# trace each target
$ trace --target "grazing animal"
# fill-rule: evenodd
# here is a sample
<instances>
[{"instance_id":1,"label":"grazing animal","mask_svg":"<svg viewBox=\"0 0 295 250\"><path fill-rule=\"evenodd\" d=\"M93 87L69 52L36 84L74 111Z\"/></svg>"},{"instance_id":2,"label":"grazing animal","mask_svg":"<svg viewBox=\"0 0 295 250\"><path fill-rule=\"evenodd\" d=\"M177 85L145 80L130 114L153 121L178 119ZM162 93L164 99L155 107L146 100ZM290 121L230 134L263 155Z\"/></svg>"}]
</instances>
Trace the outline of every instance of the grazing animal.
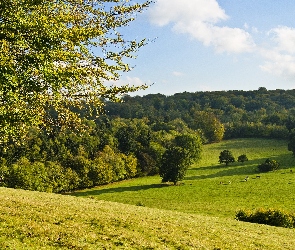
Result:
<instances>
[{"instance_id":1,"label":"grazing animal","mask_svg":"<svg viewBox=\"0 0 295 250\"><path fill-rule=\"evenodd\" d=\"M256 178L260 178L262 176L256 176Z\"/></svg>"}]
</instances>

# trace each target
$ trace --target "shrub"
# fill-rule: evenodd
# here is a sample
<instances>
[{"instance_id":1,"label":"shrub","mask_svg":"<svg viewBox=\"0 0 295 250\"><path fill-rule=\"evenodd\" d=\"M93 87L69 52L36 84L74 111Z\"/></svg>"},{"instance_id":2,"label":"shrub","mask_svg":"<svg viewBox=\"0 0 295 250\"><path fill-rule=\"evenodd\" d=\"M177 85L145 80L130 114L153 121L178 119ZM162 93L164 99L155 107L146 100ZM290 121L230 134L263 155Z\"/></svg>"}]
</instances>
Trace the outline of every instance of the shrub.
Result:
<instances>
[{"instance_id":1,"label":"shrub","mask_svg":"<svg viewBox=\"0 0 295 250\"><path fill-rule=\"evenodd\" d=\"M263 224L280 227L290 228L294 228L295 226L295 214L291 214L284 211L272 209L264 209L260 208L253 212L241 210L236 213L236 219L240 221L243 221L253 223Z\"/></svg>"},{"instance_id":2,"label":"shrub","mask_svg":"<svg viewBox=\"0 0 295 250\"><path fill-rule=\"evenodd\" d=\"M265 172L274 171L278 169L279 167L279 163L275 160L273 160L267 159L265 162L259 165L258 164L258 168L260 172Z\"/></svg>"},{"instance_id":3,"label":"shrub","mask_svg":"<svg viewBox=\"0 0 295 250\"><path fill-rule=\"evenodd\" d=\"M244 154L242 156L241 154L238 158L238 162L242 162L242 163L246 161L248 161L248 157Z\"/></svg>"}]
</instances>

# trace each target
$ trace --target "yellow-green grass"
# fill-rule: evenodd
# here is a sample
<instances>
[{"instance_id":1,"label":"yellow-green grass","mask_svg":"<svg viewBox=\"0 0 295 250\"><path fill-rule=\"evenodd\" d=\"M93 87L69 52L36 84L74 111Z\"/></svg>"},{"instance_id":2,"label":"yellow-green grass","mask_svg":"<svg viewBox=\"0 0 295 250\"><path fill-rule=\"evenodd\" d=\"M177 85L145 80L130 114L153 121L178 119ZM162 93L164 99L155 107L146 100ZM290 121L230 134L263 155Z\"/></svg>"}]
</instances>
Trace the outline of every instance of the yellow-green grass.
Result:
<instances>
[{"instance_id":1,"label":"yellow-green grass","mask_svg":"<svg viewBox=\"0 0 295 250\"><path fill-rule=\"evenodd\" d=\"M281 140L249 139L236 139L215 144L205 145L201 162L195 165L190 168L185 179L181 184L177 186L162 184L159 176L151 177L147 177L116 183L87 190L78 191L72 194L78 196L91 197L101 200L106 200L135 205L137 204L149 207L203 215L207 215L235 219L235 214L239 209L272 208L281 209L291 212L295 212L295 159L287 149L287 141ZM227 166L218 163L219 153L225 149L231 150L236 158L240 155L245 153L248 157L250 161L242 163L236 162ZM256 166L264 161L268 158L275 159L282 165L278 171L267 173L259 173ZM247 181L244 179L248 176Z\"/></svg>"},{"instance_id":2,"label":"yellow-green grass","mask_svg":"<svg viewBox=\"0 0 295 250\"><path fill-rule=\"evenodd\" d=\"M98 200L53 194L3 188L0 188L0 249L96 249L212 249L276 249L294 249L295 244L294 231L295 230L241 222L230 219L213 217L162 210Z\"/></svg>"}]
</instances>

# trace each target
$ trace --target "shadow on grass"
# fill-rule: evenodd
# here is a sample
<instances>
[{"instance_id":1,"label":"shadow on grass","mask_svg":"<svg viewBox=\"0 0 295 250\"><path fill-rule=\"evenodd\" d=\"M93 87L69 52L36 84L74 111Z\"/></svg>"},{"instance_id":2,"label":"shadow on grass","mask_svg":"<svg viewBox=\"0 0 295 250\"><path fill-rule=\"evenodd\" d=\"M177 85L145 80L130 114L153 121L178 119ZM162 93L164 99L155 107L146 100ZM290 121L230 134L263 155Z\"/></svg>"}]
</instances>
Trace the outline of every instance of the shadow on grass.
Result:
<instances>
[{"instance_id":1,"label":"shadow on grass","mask_svg":"<svg viewBox=\"0 0 295 250\"><path fill-rule=\"evenodd\" d=\"M234 168L235 169L241 167L245 167L249 165L253 165L255 163L259 161L255 160L253 161L247 161L243 163L230 163L227 167L225 164L221 164L208 166L199 167L191 168L190 169L195 171L202 170L200 171L209 170L214 170L223 169L225 168L230 169Z\"/></svg>"},{"instance_id":2,"label":"shadow on grass","mask_svg":"<svg viewBox=\"0 0 295 250\"><path fill-rule=\"evenodd\" d=\"M207 179L219 177L228 177L236 175L244 176L242 177L245 178L247 174L248 175L257 174L259 173L256 169L255 165L252 164L245 168L245 166L233 166L230 168L225 169L224 165L223 167L222 165L222 169L224 169L215 173L209 174L200 175L196 176L191 176L185 177L185 180L194 180ZM214 168L217 169L219 168Z\"/></svg>"},{"instance_id":3,"label":"shadow on grass","mask_svg":"<svg viewBox=\"0 0 295 250\"><path fill-rule=\"evenodd\" d=\"M103 194L107 194L125 192L133 192L146 190L151 189L157 189L164 188L169 186L171 185L164 183L160 183L162 184L141 185L135 186L122 187L110 188L100 189L90 190L80 191L75 193L71 193L70 195L75 196L97 196Z\"/></svg>"},{"instance_id":4,"label":"shadow on grass","mask_svg":"<svg viewBox=\"0 0 295 250\"><path fill-rule=\"evenodd\" d=\"M272 139L262 139L257 142L258 143L253 143L253 139L251 138L243 138L241 139L235 139L224 141L226 142L226 146L225 145L221 144L217 144L215 148L215 149L219 149L221 150L225 148L225 146L226 148L241 149L251 149L255 148L268 147L271 145L273 146L273 150L275 150L277 143L278 145L278 140ZM280 142L284 143L287 141L283 140Z\"/></svg>"},{"instance_id":5,"label":"shadow on grass","mask_svg":"<svg viewBox=\"0 0 295 250\"><path fill-rule=\"evenodd\" d=\"M254 175L262 173L258 169L258 165L264 162L267 158L260 158L262 159L257 159L249 161L242 163L234 163L227 166L224 164L217 165L192 168L193 172L203 171L216 170L217 172L211 174L207 174L191 176L185 177L185 180L194 180L207 179L219 177L228 177L236 175L245 177L249 175ZM282 155L275 155L269 158L278 161L280 165L279 169L285 169L294 168L295 159L292 155L288 154Z\"/></svg>"}]
</instances>

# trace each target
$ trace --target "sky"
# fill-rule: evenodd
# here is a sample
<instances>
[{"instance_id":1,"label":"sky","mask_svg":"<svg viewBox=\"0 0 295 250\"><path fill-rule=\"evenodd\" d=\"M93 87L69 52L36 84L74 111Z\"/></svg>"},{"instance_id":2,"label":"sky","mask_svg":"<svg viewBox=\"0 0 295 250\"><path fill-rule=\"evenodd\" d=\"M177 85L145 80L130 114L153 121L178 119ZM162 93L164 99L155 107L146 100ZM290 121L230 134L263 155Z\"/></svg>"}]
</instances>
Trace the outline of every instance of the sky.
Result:
<instances>
[{"instance_id":1,"label":"sky","mask_svg":"<svg viewBox=\"0 0 295 250\"><path fill-rule=\"evenodd\" d=\"M134 85L145 83L151 85L147 90L136 92L131 95L143 95L160 93L166 95L172 95L176 93L187 92L233 90L257 90L260 86L269 89L295 89L295 0L157 0L137 18L125 31L127 36L139 39L147 38L150 42L137 53L137 58L129 63L135 68L130 72L122 75L119 82Z\"/></svg>"}]
</instances>

